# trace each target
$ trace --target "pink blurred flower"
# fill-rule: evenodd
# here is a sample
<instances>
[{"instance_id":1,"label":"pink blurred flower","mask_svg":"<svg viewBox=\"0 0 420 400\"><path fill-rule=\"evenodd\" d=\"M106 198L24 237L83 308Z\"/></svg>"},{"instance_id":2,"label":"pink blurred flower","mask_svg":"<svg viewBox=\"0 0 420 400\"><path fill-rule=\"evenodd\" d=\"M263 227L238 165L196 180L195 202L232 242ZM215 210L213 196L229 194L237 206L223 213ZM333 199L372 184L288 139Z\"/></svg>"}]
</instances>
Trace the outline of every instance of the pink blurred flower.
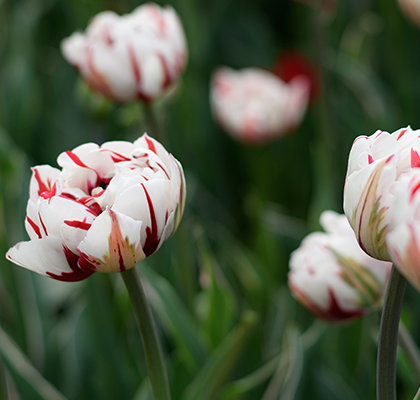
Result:
<instances>
[{"instance_id":1,"label":"pink blurred flower","mask_svg":"<svg viewBox=\"0 0 420 400\"><path fill-rule=\"evenodd\" d=\"M420 26L420 1L418 0L398 0L399 5L407 19L408 19L413 23L418 26Z\"/></svg>"},{"instance_id":2,"label":"pink blurred flower","mask_svg":"<svg viewBox=\"0 0 420 400\"><path fill-rule=\"evenodd\" d=\"M175 231L183 214L185 198L185 181L181 165L160 143L145 134L133 143L120 141L104 143L101 147L91 142L61 154L57 159L62 171L47 165L34 167L30 185L30 196L25 224L30 240L26 242L20 242L9 250L6 257L15 264L58 280L67 281L77 281L87 278L95 272L119 272L132 268L146 257L154 253Z\"/></svg>"},{"instance_id":3,"label":"pink blurred flower","mask_svg":"<svg viewBox=\"0 0 420 400\"><path fill-rule=\"evenodd\" d=\"M319 318L332 322L339 322L349 320L364 315L373 307L380 306L385 290L392 264L374 259L369 256L360 249L353 232L345 216L331 211L326 211L321 215L320 222L326 232L313 232L305 238L298 249L293 252L290 259L289 286L297 300Z\"/></svg>"},{"instance_id":4,"label":"pink blurred flower","mask_svg":"<svg viewBox=\"0 0 420 400\"><path fill-rule=\"evenodd\" d=\"M101 12L92 19L85 34L77 32L62 41L61 47L63 55L69 63L76 67L84 80L95 90L100 92L112 100L120 103L132 101L138 99L149 103L163 94L178 78L184 70L187 58L186 40L182 25L177 14L172 7L168 6L162 8L153 3L147 3L135 9L131 14L120 16L110 11Z\"/></svg>"},{"instance_id":5,"label":"pink blurred flower","mask_svg":"<svg viewBox=\"0 0 420 400\"><path fill-rule=\"evenodd\" d=\"M221 67L214 72L211 83L211 101L214 117L221 127L238 140L250 144L262 144L276 139L287 134L298 126L306 110L309 96L310 84L309 80L303 75L296 76L287 84L270 72L256 68L250 68L239 71L235 71L226 67Z\"/></svg>"},{"instance_id":6,"label":"pink blurred flower","mask_svg":"<svg viewBox=\"0 0 420 400\"><path fill-rule=\"evenodd\" d=\"M391 134L387 132L378 131L370 137L360 136L354 142L350 153L344 193L344 210L355 233L359 243L363 250L373 257L385 261L390 261L386 240L386 236L389 230L389 225L392 214L395 210L392 207L393 195L391 190L392 186L401 173L416 167L420 167L420 131L414 131L409 127L398 130Z\"/></svg>"}]
</instances>

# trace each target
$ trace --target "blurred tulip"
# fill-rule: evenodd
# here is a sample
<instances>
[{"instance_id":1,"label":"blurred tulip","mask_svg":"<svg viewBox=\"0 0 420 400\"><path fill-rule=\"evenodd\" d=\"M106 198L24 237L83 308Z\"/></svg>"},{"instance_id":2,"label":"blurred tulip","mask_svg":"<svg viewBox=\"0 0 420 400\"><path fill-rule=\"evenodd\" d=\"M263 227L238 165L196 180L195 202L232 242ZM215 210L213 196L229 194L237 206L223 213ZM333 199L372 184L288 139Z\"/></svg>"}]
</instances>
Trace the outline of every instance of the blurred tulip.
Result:
<instances>
[{"instance_id":1,"label":"blurred tulip","mask_svg":"<svg viewBox=\"0 0 420 400\"><path fill-rule=\"evenodd\" d=\"M393 184L401 173L414 167L420 167L420 131L414 131L409 127L391 133L378 131L370 137L360 136L354 142L350 153L344 193L344 210L355 233L361 248L368 254L375 258L386 261L390 261L386 241L392 210L391 211L393 195L390 190Z\"/></svg>"},{"instance_id":2,"label":"blurred tulip","mask_svg":"<svg viewBox=\"0 0 420 400\"><path fill-rule=\"evenodd\" d=\"M293 252L290 259L289 286L296 299L318 317L333 322L346 321L363 315L373 307L380 305L386 286L392 264L387 262L379 261L365 254L360 248L345 215L340 215L332 211L326 211L321 215L320 222L326 232L318 232L312 233L305 238L298 249Z\"/></svg>"},{"instance_id":3,"label":"blurred tulip","mask_svg":"<svg viewBox=\"0 0 420 400\"><path fill-rule=\"evenodd\" d=\"M57 159L62 171L47 165L34 167L30 185L30 198L27 206L26 229L31 240L19 243L9 250L6 257L16 264L55 279L65 281L78 281L86 278L95 272L120 272L132 268L146 257L154 253L175 231L183 214L185 195L185 181L181 165L160 143L145 134L133 143L120 141L104 143L101 147L91 142L61 154Z\"/></svg>"},{"instance_id":4,"label":"blurred tulip","mask_svg":"<svg viewBox=\"0 0 420 400\"><path fill-rule=\"evenodd\" d=\"M402 174L394 185L392 190L394 197L392 218L390 224L390 230L386 239L390 255L392 260L400 271L415 288L420 291L420 190L420 169L417 168Z\"/></svg>"},{"instance_id":5,"label":"blurred tulip","mask_svg":"<svg viewBox=\"0 0 420 400\"><path fill-rule=\"evenodd\" d=\"M418 26L420 26L420 1L418 0L398 0L398 2L405 16L412 22Z\"/></svg>"},{"instance_id":6,"label":"blurred tulip","mask_svg":"<svg viewBox=\"0 0 420 400\"><path fill-rule=\"evenodd\" d=\"M212 76L211 89L211 100L214 117L221 127L238 140L250 144L262 144L276 139L287 134L298 126L306 110L309 96L310 86L309 80L303 75L296 76L287 84L270 72L256 68L249 68L238 72L228 68L223 67L216 70Z\"/></svg>"},{"instance_id":7,"label":"blurred tulip","mask_svg":"<svg viewBox=\"0 0 420 400\"><path fill-rule=\"evenodd\" d=\"M69 63L76 67L83 78L93 89L98 91L114 101L120 103L138 100L149 102L162 95L178 78L185 68L187 57L186 40L182 25L177 14L172 7L168 6L162 8L153 3L147 3L135 9L131 14L120 16L110 11L103 12L95 16L91 21L85 34L77 32L62 41L61 47L63 55Z\"/></svg>"}]
</instances>

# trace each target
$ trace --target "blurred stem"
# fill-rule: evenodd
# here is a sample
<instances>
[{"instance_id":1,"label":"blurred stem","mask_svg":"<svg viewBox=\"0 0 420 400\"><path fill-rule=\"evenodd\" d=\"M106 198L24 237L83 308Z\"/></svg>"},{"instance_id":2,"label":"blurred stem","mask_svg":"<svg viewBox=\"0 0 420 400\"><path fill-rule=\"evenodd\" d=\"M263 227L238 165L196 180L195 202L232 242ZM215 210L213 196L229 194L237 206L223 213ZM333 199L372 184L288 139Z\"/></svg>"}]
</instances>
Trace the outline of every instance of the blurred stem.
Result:
<instances>
[{"instance_id":1,"label":"blurred stem","mask_svg":"<svg viewBox=\"0 0 420 400\"><path fill-rule=\"evenodd\" d=\"M377 400L396 400L396 361L398 337L398 331L400 315L406 284L406 280L398 271L394 265L393 265L385 296L381 319L378 344L377 367Z\"/></svg>"},{"instance_id":2,"label":"blurred stem","mask_svg":"<svg viewBox=\"0 0 420 400\"><path fill-rule=\"evenodd\" d=\"M150 383L152 390L154 400L170 400L170 394L167 375L162 353L152 314L139 277L136 269L133 268L121 273L128 291L135 313L141 335L147 363Z\"/></svg>"},{"instance_id":3,"label":"blurred stem","mask_svg":"<svg viewBox=\"0 0 420 400\"><path fill-rule=\"evenodd\" d=\"M332 130L331 116L333 115L328 99L328 91L326 75L324 66L325 50L326 46L325 39L323 9L323 0L318 0L317 5L314 11L314 38L315 60L319 78L321 90L321 94L316 111L316 125L317 135L313 152L315 164L314 174L315 176L315 193L311 207L311 211L310 220L317 221L321 212L328 208L336 208L336 200L334 192L336 185L336 168L334 160L335 148L335 142Z\"/></svg>"},{"instance_id":4,"label":"blurred stem","mask_svg":"<svg viewBox=\"0 0 420 400\"><path fill-rule=\"evenodd\" d=\"M0 355L0 400L6 400L8 399L7 392L6 370L2 359Z\"/></svg>"},{"instance_id":5,"label":"blurred stem","mask_svg":"<svg viewBox=\"0 0 420 400\"><path fill-rule=\"evenodd\" d=\"M146 121L147 129L147 133L155 139L165 145L166 145L163 135L160 129L153 103L149 104L148 103L144 103L144 112Z\"/></svg>"},{"instance_id":6,"label":"blurred stem","mask_svg":"<svg viewBox=\"0 0 420 400\"><path fill-rule=\"evenodd\" d=\"M404 352L410 363L417 381L417 384L420 384L420 354L419 350L410 333L407 329L402 322L400 322L398 334L398 339L399 345L403 348Z\"/></svg>"}]
</instances>

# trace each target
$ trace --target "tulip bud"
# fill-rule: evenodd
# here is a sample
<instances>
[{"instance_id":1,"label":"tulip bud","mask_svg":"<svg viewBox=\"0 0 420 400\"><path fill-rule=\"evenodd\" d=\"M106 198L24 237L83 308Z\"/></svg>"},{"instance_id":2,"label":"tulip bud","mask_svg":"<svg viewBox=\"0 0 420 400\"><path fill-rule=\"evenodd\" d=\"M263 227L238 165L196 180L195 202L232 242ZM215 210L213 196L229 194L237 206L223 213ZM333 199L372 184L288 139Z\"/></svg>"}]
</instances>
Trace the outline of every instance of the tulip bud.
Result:
<instances>
[{"instance_id":1,"label":"tulip bud","mask_svg":"<svg viewBox=\"0 0 420 400\"><path fill-rule=\"evenodd\" d=\"M103 12L95 16L91 21L85 34L77 32L62 41L61 47L63 55L70 64L77 68L82 77L92 88L118 103L140 100L149 103L167 91L182 73L185 67L187 56L186 40L182 25L177 14L172 7L168 6L162 8L153 3L147 3L138 7L130 14L120 16L110 11Z\"/></svg>"},{"instance_id":2,"label":"tulip bud","mask_svg":"<svg viewBox=\"0 0 420 400\"><path fill-rule=\"evenodd\" d=\"M419 213L420 207L420 169L416 168L401 175L394 185L392 189L394 197L392 206L393 210L392 217L390 223L390 229L386 239L390 255L393 261L399 270L416 289L420 291L420 217Z\"/></svg>"},{"instance_id":3,"label":"tulip bud","mask_svg":"<svg viewBox=\"0 0 420 400\"><path fill-rule=\"evenodd\" d=\"M299 248L292 253L290 261L289 286L297 300L319 318L332 322L346 321L364 315L373 307L380 305L382 300L392 263L375 260L363 252L358 245L350 226L345 216L331 211L326 211L321 215L320 222L326 233L319 232L311 233L304 239Z\"/></svg>"},{"instance_id":4,"label":"tulip bud","mask_svg":"<svg viewBox=\"0 0 420 400\"><path fill-rule=\"evenodd\" d=\"M420 145L419 132L408 127L391 133L378 131L370 137L360 136L354 141L350 154L344 192L344 211L355 233L360 246L366 253L375 258L386 261L390 261L385 237L388 233L393 196L390 190L393 184L401 173L415 167L420 167Z\"/></svg>"},{"instance_id":5,"label":"tulip bud","mask_svg":"<svg viewBox=\"0 0 420 400\"><path fill-rule=\"evenodd\" d=\"M231 69L224 67L214 71L211 84L211 103L215 119L224 130L240 141L251 144L262 144L276 139L288 133L297 127L305 113L309 97L310 83L309 79L303 75L298 75L287 84L272 73L258 68L249 68L237 72Z\"/></svg>"},{"instance_id":6,"label":"tulip bud","mask_svg":"<svg viewBox=\"0 0 420 400\"><path fill-rule=\"evenodd\" d=\"M145 134L133 143L120 141L108 142L100 146L88 143L61 154L58 159L61 170L45 165L34 167L30 185L30 193L25 224L30 240L19 243L10 249L6 255L9 260L20 266L61 281L78 281L86 278L95 272L121 272L132 268L146 257L153 254L175 231L183 214L185 199L185 180L181 165L160 143Z\"/></svg>"}]
</instances>

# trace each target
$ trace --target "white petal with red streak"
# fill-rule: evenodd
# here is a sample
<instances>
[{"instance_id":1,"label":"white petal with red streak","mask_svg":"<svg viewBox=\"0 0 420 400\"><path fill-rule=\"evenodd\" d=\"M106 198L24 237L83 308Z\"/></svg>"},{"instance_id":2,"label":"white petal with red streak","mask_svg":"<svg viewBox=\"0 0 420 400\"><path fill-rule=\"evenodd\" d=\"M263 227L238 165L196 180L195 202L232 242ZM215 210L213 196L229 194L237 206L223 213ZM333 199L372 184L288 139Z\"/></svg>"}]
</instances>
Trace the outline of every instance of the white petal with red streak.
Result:
<instances>
[{"instance_id":1,"label":"white petal with red streak","mask_svg":"<svg viewBox=\"0 0 420 400\"><path fill-rule=\"evenodd\" d=\"M41 239L37 239L26 242L21 242L17 244L8 251L5 257L16 264L42 275L47 275L47 272L58 275L64 272L71 274L72 270L68 264L63 248L63 245L61 241L58 237L49 236Z\"/></svg>"},{"instance_id":2,"label":"white petal with red streak","mask_svg":"<svg viewBox=\"0 0 420 400\"><path fill-rule=\"evenodd\" d=\"M146 239L146 227L153 228L152 214L154 214L157 230L156 234L160 238L165 227L166 213L170 214L173 210L173 204L170 197L170 182L167 180L152 180L140 185L133 185L117 197L112 209L128 216L138 221L143 221L142 234L142 245ZM148 201L147 194L150 200L150 206Z\"/></svg>"},{"instance_id":3,"label":"white petal with red streak","mask_svg":"<svg viewBox=\"0 0 420 400\"><path fill-rule=\"evenodd\" d=\"M145 133L133 143L135 149L139 147L148 149L152 151L162 160L164 164L163 166L169 174L169 167L171 163L170 155L162 145L157 141Z\"/></svg>"},{"instance_id":4,"label":"white petal with red streak","mask_svg":"<svg viewBox=\"0 0 420 400\"><path fill-rule=\"evenodd\" d=\"M118 258L123 259L125 269L130 269L145 258L140 241L141 237L142 221L137 221L125 215L107 208L94 222L88 232L84 240L80 243L78 248L79 252L89 260L93 261L97 272L120 272L121 268ZM116 237L117 237L124 246L117 246ZM113 225L113 218L116 218L117 224Z\"/></svg>"},{"instance_id":5,"label":"white petal with red streak","mask_svg":"<svg viewBox=\"0 0 420 400\"><path fill-rule=\"evenodd\" d=\"M55 236L61 238L61 227L65 220L72 221L84 221L88 223L92 223L96 216L84 205L75 201L60 197L54 197L50 199L42 201L38 206L38 210L40 222L42 221L41 225L45 227L46 232L48 236ZM75 247L71 245L70 250L75 251Z\"/></svg>"},{"instance_id":6,"label":"white petal with red streak","mask_svg":"<svg viewBox=\"0 0 420 400\"><path fill-rule=\"evenodd\" d=\"M32 168L32 175L30 183L30 198L36 200L42 192L47 191L51 191L55 181L57 180L58 176L61 171L48 165L40 165Z\"/></svg>"}]
</instances>

